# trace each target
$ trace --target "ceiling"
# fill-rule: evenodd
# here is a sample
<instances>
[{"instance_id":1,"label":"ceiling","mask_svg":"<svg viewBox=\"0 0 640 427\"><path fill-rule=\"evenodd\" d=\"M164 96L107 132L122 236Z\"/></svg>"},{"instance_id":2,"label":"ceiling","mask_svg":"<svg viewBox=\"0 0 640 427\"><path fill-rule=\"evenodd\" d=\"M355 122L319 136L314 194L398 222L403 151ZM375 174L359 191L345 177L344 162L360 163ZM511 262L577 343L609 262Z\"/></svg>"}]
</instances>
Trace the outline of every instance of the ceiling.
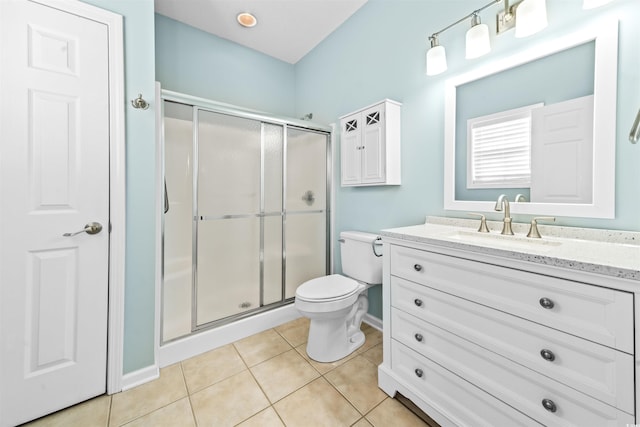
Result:
<instances>
[{"instance_id":1,"label":"ceiling","mask_svg":"<svg viewBox=\"0 0 640 427\"><path fill-rule=\"evenodd\" d=\"M294 64L316 46L364 4L368 0L155 0L155 12L207 32L261 52L286 62ZM258 24L251 28L244 28L237 23L236 17L239 12L250 12L257 18Z\"/></svg>"}]
</instances>

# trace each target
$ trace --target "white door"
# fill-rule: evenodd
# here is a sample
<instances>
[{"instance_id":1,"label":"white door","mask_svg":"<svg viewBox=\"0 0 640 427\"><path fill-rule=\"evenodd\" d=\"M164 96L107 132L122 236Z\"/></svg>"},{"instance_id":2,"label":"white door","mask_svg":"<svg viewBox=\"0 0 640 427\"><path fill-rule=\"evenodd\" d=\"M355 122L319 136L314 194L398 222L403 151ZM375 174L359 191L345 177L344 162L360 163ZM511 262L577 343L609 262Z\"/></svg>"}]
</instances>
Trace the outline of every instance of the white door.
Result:
<instances>
[{"instance_id":1,"label":"white door","mask_svg":"<svg viewBox=\"0 0 640 427\"><path fill-rule=\"evenodd\" d=\"M109 224L109 125L108 34L106 25L76 15L28 1L0 0L0 340L0 427L15 425L104 393L106 389L107 323ZM104 227L96 235L85 232L65 237L65 233L77 232L94 221Z\"/></svg>"},{"instance_id":2,"label":"white door","mask_svg":"<svg viewBox=\"0 0 640 427\"><path fill-rule=\"evenodd\" d=\"M361 175L362 171L361 167L361 152L362 148L361 139L361 125L360 114L347 117L341 120L341 166L341 178L342 186L356 185L361 183Z\"/></svg>"},{"instance_id":3,"label":"white door","mask_svg":"<svg viewBox=\"0 0 640 427\"><path fill-rule=\"evenodd\" d=\"M594 97L591 95L532 109L531 177L531 201L538 203L577 203L590 204L593 200L593 151Z\"/></svg>"},{"instance_id":4,"label":"white door","mask_svg":"<svg viewBox=\"0 0 640 427\"><path fill-rule=\"evenodd\" d=\"M384 115L384 111L383 107L378 105L362 112L363 121L363 134L362 183L383 183L385 180L385 169L383 154L385 151L385 143L383 131Z\"/></svg>"}]
</instances>

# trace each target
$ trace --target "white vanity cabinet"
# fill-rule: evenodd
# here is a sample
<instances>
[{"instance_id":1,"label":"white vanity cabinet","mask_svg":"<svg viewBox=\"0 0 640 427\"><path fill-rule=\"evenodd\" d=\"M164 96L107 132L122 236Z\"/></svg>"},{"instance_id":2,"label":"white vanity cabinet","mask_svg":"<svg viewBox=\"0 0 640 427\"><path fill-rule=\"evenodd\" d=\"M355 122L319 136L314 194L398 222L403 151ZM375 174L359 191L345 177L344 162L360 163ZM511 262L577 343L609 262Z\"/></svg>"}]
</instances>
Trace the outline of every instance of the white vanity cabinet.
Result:
<instances>
[{"instance_id":1,"label":"white vanity cabinet","mask_svg":"<svg viewBox=\"0 0 640 427\"><path fill-rule=\"evenodd\" d=\"M400 114L401 104L387 99L381 102L341 117L340 121L341 131L341 181L343 186L401 185L400 156Z\"/></svg>"},{"instance_id":2,"label":"white vanity cabinet","mask_svg":"<svg viewBox=\"0 0 640 427\"><path fill-rule=\"evenodd\" d=\"M461 249L385 237L383 301L384 335L384 362L379 368L379 385L390 397L399 391L442 425L496 426L531 425L562 426L626 426L636 424L635 345L634 281L499 257Z\"/></svg>"}]
</instances>

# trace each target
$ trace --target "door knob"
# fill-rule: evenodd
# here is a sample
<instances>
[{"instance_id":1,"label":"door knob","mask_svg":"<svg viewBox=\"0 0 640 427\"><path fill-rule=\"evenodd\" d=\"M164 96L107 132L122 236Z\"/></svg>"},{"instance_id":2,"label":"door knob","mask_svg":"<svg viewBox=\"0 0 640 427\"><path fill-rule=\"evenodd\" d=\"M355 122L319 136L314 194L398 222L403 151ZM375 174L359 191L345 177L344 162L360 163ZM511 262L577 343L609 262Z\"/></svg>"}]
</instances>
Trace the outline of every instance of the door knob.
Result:
<instances>
[{"instance_id":1,"label":"door knob","mask_svg":"<svg viewBox=\"0 0 640 427\"><path fill-rule=\"evenodd\" d=\"M101 224L96 222L92 222L90 223L85 225L84 229L76 232L66 233L63 234L64 237L70 237L83 233L92 234L90 235L97 234L103 229L101 228L103 228Z\"/></svg>"}]
</instances>

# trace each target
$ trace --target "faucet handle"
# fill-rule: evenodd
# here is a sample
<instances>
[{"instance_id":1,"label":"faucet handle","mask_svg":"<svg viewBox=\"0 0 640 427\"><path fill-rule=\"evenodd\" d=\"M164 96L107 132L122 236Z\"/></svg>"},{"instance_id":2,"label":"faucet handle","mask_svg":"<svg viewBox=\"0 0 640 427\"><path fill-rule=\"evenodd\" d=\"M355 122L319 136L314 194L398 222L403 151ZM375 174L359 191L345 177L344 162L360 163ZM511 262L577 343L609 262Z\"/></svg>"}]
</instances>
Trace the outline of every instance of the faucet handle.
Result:
<instances>
[{"instance_id":1,"label":"faucet handle","mask_svg":"<svg viewBox=\"0 0 640 427\"><path fill-rule=\"evenodd\" d=\"M541 238L541 236L538 229L537 224L538 221L550 221L555 222L556 217L534 217L531 221L531 226L529 231L527 235L527 237L532 238Z\"/></svg>"},{"instance_id":2,"label":"faucet handle","mask_svg":"<svg viewBox=\"0 0 640 427\"><path fill-rule=\"evenodd\" d=\"M485 215L478 213L469 213L466 215L473 216L480 218L480 225L477 231L480 232L484 233L488 233L490 232L487 226Z\"/></svg>"}]
</instances>

